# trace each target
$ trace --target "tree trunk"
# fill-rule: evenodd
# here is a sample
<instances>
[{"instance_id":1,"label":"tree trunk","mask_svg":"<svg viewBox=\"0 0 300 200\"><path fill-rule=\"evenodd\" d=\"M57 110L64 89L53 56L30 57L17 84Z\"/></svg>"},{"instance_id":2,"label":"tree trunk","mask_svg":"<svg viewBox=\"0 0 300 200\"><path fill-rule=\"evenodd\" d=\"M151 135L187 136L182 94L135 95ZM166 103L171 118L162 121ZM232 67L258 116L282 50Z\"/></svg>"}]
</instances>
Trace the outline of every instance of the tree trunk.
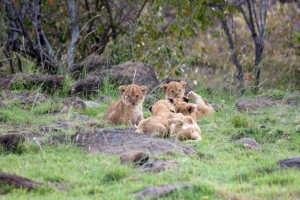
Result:
<instances>
[{"instance_id":1,"label":"tree trunk","mask_svg":"<svg viewBox=\"0 0 300 200\"><path fill-rule=\"evenodd\" d=\"M237 76L239 83L241 94L244 94L245 90L244 83L244 78L243 69L238 59L237 50L234 44L229 28L227 22L225 18L223 18L222 20L221 18L222 27L225 32L227 39L228 42L230 46L231 52L231 57L238 71L238 76Z\"/></svg>"},{"instance_id":2,"label":"tree trunk","mask_svg":"<svg viewBox=\"0 0 300 200\"><path fill-rule=\"evenodd\" d=\"M79 5L79 1L76 2L77 6L75 4L74 0L68 0L68 6L70 18L71 19L72 31L71 42L68 51L68 71L71 72L74 66L74 61L76 49L76 47L79 37L79 25L77 19L78 9Z\"/></svg>"},{"instance_id":3,"label":"tree trunk","mask_svg":"<svg viewBox=\"0 0 300 200\"><path fill-rule=\"evenodd\" d=\"M255 42L255 59L254 68L255 84L255 92L258 92L259 88L260 80L260 73L261 67L262 55L264 47L263 41L259 41L259 40L254 38Z\"/></svg>"}]
</instances>

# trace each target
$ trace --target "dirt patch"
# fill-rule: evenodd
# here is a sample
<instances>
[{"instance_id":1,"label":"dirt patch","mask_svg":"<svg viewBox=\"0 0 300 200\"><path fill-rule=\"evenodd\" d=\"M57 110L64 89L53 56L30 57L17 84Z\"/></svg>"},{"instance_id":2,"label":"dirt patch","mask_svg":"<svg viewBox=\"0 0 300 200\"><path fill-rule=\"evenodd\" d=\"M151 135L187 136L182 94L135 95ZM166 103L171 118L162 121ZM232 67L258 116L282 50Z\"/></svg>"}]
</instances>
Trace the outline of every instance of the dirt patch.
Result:
<instances>
[{"instance_id":1,"label":"dirt patch","mask_svg":"<svg viewBox=\"0 0 300 200\"><path fill-rule=\"evenodd\" d=\"M4 151L13 151L13 152L17 151L18 147L25 141L25 136L21 134L12 133L10 134L1 134L0 137L0 146L1 150L3 148Z\"/></svg>"},{"instance_id":2,"label":"dirt patch","mask_svg":"<svg viewBox=\"0 0 300 200\"><path fill-rule=\"evenodd\" d=\"M261 98L253 99L240 100L236 103L236 107L241 110L243 111L252 112L256 112L260 110L261 108L265 107L269 107L277 105L285 105L293 107L299 107L300 105L300 94L298 93L294 93L286 96L281 99L274 99L269 97L265 97Z\"/></svg>"},{"instance_id":3,"label":"dirt patch","mask_svg":"<svg viewBox=\"0 0 300 200\"><path fill-rule=\"evenodd\" d=\"M187 155L197 155L195 148L186 145L178 141L174 141L169 139L157 138L150 136L152 135L139 134L135 133L133 129L114 129L110 130L102 130L98 132L94 133L90 132L84 133L85 132L80 132L72 136L72 140L76 143L76 145L85 149L91 153L101 153L109 155L116 154L120 154L128 151L135 150L139 150L147 153L151 156L154 156L164 154L170 154L179 153Z\"/></svg>"},{"instance_id":4,"label":"dirt patch","mask_svg":"<svg viewBox=\"0 0 300 200\"><path fill-rule=\"evenodd\" d=\"M236 107L241 110L248 112L252 112L257 111L261 108L264 107L268 107L280 104L280 102L275 100L267 99L250 99L248 100L241 100L236 103Z\"/></svg>"},{"instance_id":5,"label":"dirt patch","mask_svg":"<svg viewBox=\"0 0 300 200\"><path fill-rule=\"evenodd\" d=\"M10 185L16 188L20 188L24 189L31 190L35 188L36 188L41 185L41 184L30 180L22 177L11 174L4 173L0 173L0 186L3 185Z\"/></svg>"}]
</instances>

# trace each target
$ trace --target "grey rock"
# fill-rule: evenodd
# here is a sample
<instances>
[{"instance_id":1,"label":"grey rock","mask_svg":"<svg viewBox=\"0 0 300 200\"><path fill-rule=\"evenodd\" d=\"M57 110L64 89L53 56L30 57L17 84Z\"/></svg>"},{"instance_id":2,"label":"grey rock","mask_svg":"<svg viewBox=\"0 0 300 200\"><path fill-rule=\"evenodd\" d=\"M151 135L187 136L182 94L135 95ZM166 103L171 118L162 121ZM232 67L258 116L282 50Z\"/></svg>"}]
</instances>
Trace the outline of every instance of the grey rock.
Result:
<instances>
[{"instance_id":1,"label":"grey rock","mask_svg":"<svg viewBox=\"0 0 300 200\"><path fill-rule=\"evenodd\" d=\"M175 168L179 167L179 163L175 160L155 160L145 163L141 168L141 170L145 172L151 172L156 173L167 170L168 169Z\"/></svg>"},{"instance_id":2,"label":"grey rock","mask_svg":"<svg viewBox=\"0 0 300 200\"><path fill-rule=\"evenodd\" d=\"M167 185L155 186L147 187L143 190L139 192L134 194L135 198L139 199L152 198L158 198L166 196L177 190L183 189L187 189L191 188L191 185L189 184L175 184L171 185Z\"/></svg>"},{"instance_id":3,"label":"grey rock","mask_svg":"<svg viewBox=\"0 0 300 200\"><path fill-rule=\"evenodd\" d=\"M100 108L100 105L98 103L91 101L83 101L86 107L89 108Z\"/></svg>"},{"instance_id":4,"label":"grey rock","mask_svg":"<svg viewBox=\"0 0 300 200\"><path fill-rule=\"evenodd\" d=\"M240 100L236 103L236 107L239 109L243 111L250 112L254 112L256 114L255 112L258 111L263 107L268 107L273 106L279 104L279 102L275 100L269 99L251 99L247 100Z\"/></svg>"},{"instance_id":5,"label":"grey rock","mask_svg":"<svg viewBox=\"0 0 300 200\"><path fill-rule=\"evenodd\" d=\"M282 160L278 162L279 167L283 169L288 168L294 168L300 170L300 156L298 157L294 157Z\"/></svg>"},{"instance_id":6,"label":"grey rock","mask_svg":"<svg viewBox=\"0 0 300 200\"><path fill-rule=\"evenodd\" d=\"M112 99L106 96L101 96L99 97L98 97L96 101L97 103L101 103L108 104L112 102Z\"/></svg>"},{"instance_id":7,"label":"grey rock","mask_svg":"<svg viewBox=\"0 0 300 200\"><path fill-rule=\"evenodd\" d=\"M159 138L154 137L148 134L139 134L135 133L134 129L105 129L95 132L79 132L72 136L74 142L78 146L83 148L87 150L91 153L99 153L109 155L119 154L132 150L139 150L147 153L151 156L155 155L159 155L171 153L177 154L183 154L193 156L197 156L197 152L195 148L191 146L184 144L179 141L174 141L169 139Z\"/></svg>"},{"instance_id":8,"label":"grey rock","mask_svg":"<svg viewBox=\"0 0 300 200\"><path fill-rule=\"evenodd\" d=\"M86 107L86 106L84 102L81 98L77 97L69 97L71 98L64 99L62 102L65 106L70 107L72 106L73 107L76 109L85 109Z\"/></svg>"},{"instance_id":9,"label":"grey rock","mask_svg":"<svg viewBox=\"0 0 300 200\"><path fill-rule=\"evenodd\" d=\"M0 99L0 108L7 108L9 106L7 104Z\"/></svg>"},{"instance_id":10,"label":"grey rock","mask_svg":"<svg viewBox=\"0 0 300 200\"><path fill-rule=\"evenodd\" d=\"M143 165L145 163L149 160L149 155L146 153L140 150L132 150L130 151L125 152L121 154L120 155L120 160L121 164L127 164L132 163L136 165Z\"/></svg>"},{"instance_id":11,"label":"grey rock","mask_svg":"<svg viewBox=\"0 0 300 200\"><path fill-rule=\"evenodd\" d=\"M79 121L86 121L84 122L91 121L95 121L98 119L84 115L76 115L74 118L74 120Z\"/></svg>"},{"instance_id":12,"label":"grey rock","mask_svg":"<svg viewBox=\"0 0 300 200\"><path fill-rule=\"evenodd\" d=\"M116 65L108 69L103 71L102 74L106 74L106 75L110 76L111 80L115 82L118 85L127 85L129 84L144 85L148 87L148 91L156 87L159 83L156 73L152 67L147 64L139 62L135 62L127 61L127 62Z\"/></svg>"},{"instance_id":13,"label":"grey rock","mask_svg":"<svg viewBox=\"0 0 300 200\"><path fill-rule=\"evenodd\" d=\"M261 150L261 148L260 144L256 142L256 140L249 138L242 138L237 140L234 142L238 144L242 144L246 147L254 150Z\"/></svg>"}]
</instances>

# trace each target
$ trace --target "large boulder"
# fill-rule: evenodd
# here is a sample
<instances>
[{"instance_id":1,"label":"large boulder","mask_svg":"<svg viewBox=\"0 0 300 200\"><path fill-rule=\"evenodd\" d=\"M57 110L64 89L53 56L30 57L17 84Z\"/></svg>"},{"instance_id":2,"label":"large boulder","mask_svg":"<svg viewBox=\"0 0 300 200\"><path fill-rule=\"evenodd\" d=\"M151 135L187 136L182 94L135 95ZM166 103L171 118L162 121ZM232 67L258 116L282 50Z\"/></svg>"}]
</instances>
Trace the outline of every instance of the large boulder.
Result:
<instances>
[{"instance_id":1,"label":"large boulder","mask_svg":"<svg viewBox=\"0 0 300 200\"><path fill-rule=\"evenodd\" d=\"M197 150L191 146L186 145L178 141L174 141L169 139L159 138L154 137L149 134L139 134L135 133L134 129L103 129L96 132L79 132L72 136L72 140L76 143L76 145L83 148L87 150L91 153L99 153L109 155L121 154L129 151L136 150L146 152L151 156L155 156L165 154L174 154L178 153L193 156L197 156Z\"/></svg>"},{"instance_id":2,"label":"large boulder","mask_svg":"<svg viewBox=\"0 0 300 200\"><path fill-rule=\"evenodd\" d=\"M113 82L117 83L117 85L126 85L131 84L144 85L151 89L155 88L159 83L156 73L153 68L148 65L144 63L127 61L127 62L118 65L112 66L112 67L108 69L103 71L103 73L107 75L111 78Z\"/></svg>"},{"instance_id":3,"label":"large boulder","mask_svg":"<svg viewBox=\"0 0 300 200\"><path fill-rule=\"evenodd\" d=\"M97 93L102 87L104 82L103 79L103 78L100 74L96 74L95 72L95 74L87 76L87 77L74 83L71 88L71 94L92 95L91 94Z\"/></svg>"}]
</instances>

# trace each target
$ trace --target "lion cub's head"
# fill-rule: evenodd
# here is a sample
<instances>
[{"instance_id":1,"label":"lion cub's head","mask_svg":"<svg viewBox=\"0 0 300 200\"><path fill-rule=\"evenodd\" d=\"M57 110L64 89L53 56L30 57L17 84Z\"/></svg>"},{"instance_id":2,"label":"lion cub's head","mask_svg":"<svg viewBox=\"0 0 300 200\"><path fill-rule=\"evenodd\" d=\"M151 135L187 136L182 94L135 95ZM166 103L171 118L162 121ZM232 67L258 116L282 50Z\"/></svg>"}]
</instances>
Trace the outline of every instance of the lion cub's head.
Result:
<instances>
[{"instance_id":1,"label":"lion cub's head","mask_svg":"<svg viewBox=\"0 0 300 200\"><path fill-rule=\"evenodd\" d=\"M162 89L165 93L166 94L166 98L182 98L184 95L186 86L186 82L184 81L176 82L178 81L173 81L167 84L163 84L162 86Z\"/></svg>"},{"instance_id":2,"label":"lion cub's head","mask_svg":"<svg viewBox=\"0 0 300 200\"><path fill-rule=\"evenodd\" d=\"M194 111L196 108L197 107L193 104L189 103L183 99L178 99L174 100L174 103L175 113L180 113L186 116L191 116L191 115Z\"/></svg>"},{"instance_id":3,"label":"lion cub's head","mask_svg":"<svg viewBox=\"0 0 300 200\"><path fill-rule=\"evenodd\" d=\"M136 106L140 104L144 101L144 98L147 92L147 88L146 86L130 85L123 85L119 87L119 90L122 95L121 100L122 98L123 103L128 106L132 106L132 107Z\"/></svg>"},{"instance_id":4,"label":"lion cub's head","mask_svg":"<svg viewBox=\"0 0 300 200\"><path fill-rule=\"evenodd\" d=\"M176 139L183 140L202 140L201 134L201 130L197 123L189 116L185 116L182 118L173 118L168 120L170 127L170 133L171 137L178 138Z\"/></svg>"}]
</instances>

